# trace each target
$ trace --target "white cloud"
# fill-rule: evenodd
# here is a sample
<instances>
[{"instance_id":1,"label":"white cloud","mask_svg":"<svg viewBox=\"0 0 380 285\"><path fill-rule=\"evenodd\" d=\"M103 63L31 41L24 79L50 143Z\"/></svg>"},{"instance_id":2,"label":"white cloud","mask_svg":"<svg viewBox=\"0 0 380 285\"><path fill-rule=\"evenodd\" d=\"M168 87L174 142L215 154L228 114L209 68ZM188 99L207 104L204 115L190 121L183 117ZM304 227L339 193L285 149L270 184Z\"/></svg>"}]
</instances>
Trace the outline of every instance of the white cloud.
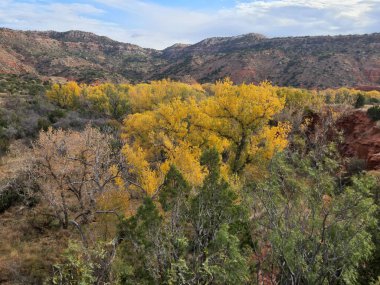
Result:
<instances>
[{"instance_id":1,"label":"white cloud","mask_svg":"<svg viewBox=\"0 0 380 285\"><path fill-rule=\"evenodd\" d=\"M7 26L17 29L26 29L53 30L64 31L70 29L85 29L93 31L97 29L102 30L101 26L114 26L114 23L99 21L92 17L94 15L99 15L105 12L91 5L77 3L73 4L53 3L37 3L39 4L11 1L1 2L0 17L0 25Z\"/></svg>"},{"instance_id":2,"label":"white cloud","mask_svg":"<svg viewBox=\"0 0 380 285\"><path fill-rule=\"evenodd\" d=\"M376 15L380 15L380 0L301 0L239 1L233 8L221 9L212 14L204 12L187 10L178 8L165 7L140 0L97 0L98 2L118 8L129 14L145 19L135 41L145 46L154 45L162 48L177 42L192 43L211 36L227 36L253 32L263 33L268 36L287 36L361 33L380 31L380 19Z\"/></svg>"},{"instance_id":3,"label":"white cloud","mask_svg":"<svg viewBox=\"0 0 380 285\"><path fill-rule=\"evenodd\" d=\"M268 36L284 36L363 33L380 32L380 0L278 0L240 1L232 8L222 8L212 13L200 8L196 10L163 6L144 0L77 0L79 3L63 4L63 0L51 1L20 2L20 0L0 0L0 25L18 29L56 30L61 31L72 29L79 29L105 35L117 40L138 44L145 47L164 48L177 42L192 43L211 36L228 36L254 32L262 33ZM112 12L118 10L124 17L112 17Z\"/></svg>"},{"instance_id":4,"label":"white cloud","mask_svg":"<svg viewBox=\"0 0 380 285\"><path fill-rule=\"evenodd\" d=\"M277 36L286 35L290 36L297 35L340 34L375 32L380 30L380 18L370 14L375 11L378 15L380 11L380 0L316 0L312 1L302 0L274 0L272 1L256 1L244 2L237 5L234 10L226 11L233 14L236 13L254 25L261 23L269 23L265 27L261 26L259 31L270 36ZM377 30L373 28L377 25Z\"/></svg>"}]
</instances>

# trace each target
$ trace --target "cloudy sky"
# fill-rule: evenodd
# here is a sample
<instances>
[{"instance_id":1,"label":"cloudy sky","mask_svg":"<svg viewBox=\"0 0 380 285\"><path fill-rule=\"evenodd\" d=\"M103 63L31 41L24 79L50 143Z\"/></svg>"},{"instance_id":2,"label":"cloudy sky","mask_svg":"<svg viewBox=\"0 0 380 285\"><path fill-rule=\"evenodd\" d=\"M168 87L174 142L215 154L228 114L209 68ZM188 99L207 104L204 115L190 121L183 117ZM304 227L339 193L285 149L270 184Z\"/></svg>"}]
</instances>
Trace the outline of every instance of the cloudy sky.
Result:
<instances>
[{"instance_id":1,"label":"cloudy sky","mask_svg":"<svg viewBox=\"0 0 380 285\"><path fill-rule=\"evenodd\" d=\"M380 32L380 0L247 0L106 0L0 0L0 26L16 29L27 30L48 30L65 31L74 29L92 32L100 35L104 35L116 40L133 43L145 47L160 49L167 47L175 43L194 43L208 37L221 36L232 36L254 32L263 34L269 37L307 35L361 34L365 33Z\"/></svg>"}]
</instances>

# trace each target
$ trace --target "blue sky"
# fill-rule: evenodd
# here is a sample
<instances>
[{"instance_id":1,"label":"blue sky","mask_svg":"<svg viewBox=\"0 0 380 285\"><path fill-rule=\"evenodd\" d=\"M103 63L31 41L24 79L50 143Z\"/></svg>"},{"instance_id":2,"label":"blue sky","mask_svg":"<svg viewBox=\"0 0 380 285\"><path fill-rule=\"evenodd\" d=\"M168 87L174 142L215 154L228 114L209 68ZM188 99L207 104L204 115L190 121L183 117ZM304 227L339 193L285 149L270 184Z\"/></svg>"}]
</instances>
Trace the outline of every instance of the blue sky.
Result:
<instances>
[{"instance_id":1,"label":"blue sky","mask_svg":"<svg viewBox=\"0 0 380 285\"><path fill-rule=\"evenodd\" d=\"M0 0L0 26L16 29L27 30L48 30L65 31L74 29L87 31L106 36L116 40L137 44L141 46L162 49L176 43L194 43L208 37L219 36L232 36L254 32L263 34L267 37L312 35L361 34L365 33L380 32L380 0L238 0L119 0Z\"/></svg>"}]
</instances>

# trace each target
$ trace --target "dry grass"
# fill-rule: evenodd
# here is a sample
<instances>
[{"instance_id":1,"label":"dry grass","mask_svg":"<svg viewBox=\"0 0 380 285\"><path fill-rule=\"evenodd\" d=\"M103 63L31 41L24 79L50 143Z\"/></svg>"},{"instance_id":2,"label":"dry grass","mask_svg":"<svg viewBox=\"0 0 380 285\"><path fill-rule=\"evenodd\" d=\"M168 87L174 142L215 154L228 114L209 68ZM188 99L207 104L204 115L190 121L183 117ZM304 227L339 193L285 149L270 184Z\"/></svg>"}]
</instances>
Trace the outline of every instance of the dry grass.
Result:
<instances>
[{"instance_id":1,"label":"dry grass","mask_svg":"<svg viewBox=\"0 0 380 285\"><path fill-rule=\"evenodd\" d=\"M62 254L70 240L82 241L78 230L70 226L68 230L61 229L56 218L49 216L50 210L44 202L40 201L35 207L31 208L20 203L13 206L0 215L0 285L23 285L42 284L47 277L51 276L53 265L60 262ZM15 178L26 166L31 154L30 149L19 141L12 143L9 153L0 160L0 182ZM83 228L90 246L100 240L107 242L115 237L118 220L117 216L112 214L98 214L95 221ZM106 202L101 209L108 210L115 210L122 215L130 211L134 212L138 203L123 203L128 195L119 191L102 196L102 202Z\"/></svg>"},{"instance_id":2,"label":"dry grass","mask_svg":"<svg viewBox=\"0 0 380 285\"><path fill-rule=\"evenodd\" d=\"M52 265L58 261L62 249L64 249L68 239L71 235L71 232L54 229L45 229L43 223L39 226L41 222L41 211L44 206L40 205L32 210L23 206L16 206L12 208L0 215L0 241L0 284L42 284L43 279L48 275Z\"/></svg>"},{"instance_id":3,"label":"dry grass","mask_svg":"<svg viewBox=\"0 0 380 285\"><path fill-rule=\"evenodd\" d=\"M42 280L49 271L53 263L55 263L61 251L70 235L62 231L58 231L55 229L43 228L47 225L46 219L43 215L45 208L41 203L34 208L29 208L23 205L15 205L0 215L0 284L41 284ZM30 157L30 150L19 141L15 141L11 146L9 153L1 159L0 166L0 181L9 180L17 177L17 175L25 167L27 159Z\"/></svg>"},{"instance_id":4,"label":"dry grass","mask_svg":"<svg viewBox=\"0 0 380 285\"><path fill-rule=\"evenodd\" d=\"M5 156L0 158L0 181L6 179L10 179L15 178L22 169L26 165L26 161L30 158L30 149L20 141L14 141L11 145L8 154Z\"/></svg>"}]
</instances>

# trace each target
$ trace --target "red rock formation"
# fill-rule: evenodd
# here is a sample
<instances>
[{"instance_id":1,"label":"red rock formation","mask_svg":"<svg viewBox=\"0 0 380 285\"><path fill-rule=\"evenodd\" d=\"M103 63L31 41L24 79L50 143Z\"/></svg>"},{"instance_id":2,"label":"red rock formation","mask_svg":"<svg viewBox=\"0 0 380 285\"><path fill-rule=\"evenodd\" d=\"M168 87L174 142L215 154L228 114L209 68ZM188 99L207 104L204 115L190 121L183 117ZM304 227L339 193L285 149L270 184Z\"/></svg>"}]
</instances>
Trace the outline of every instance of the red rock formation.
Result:
<instances>
[{"instance_id":1,"label":"red rock formation","mask_svg":"<svg viewBox=\"0 0 380 285\"><path fill-rule=\"evenodd\" d=\"M380 126L370 119L364 110L355 110L355 111L344 116L338 121L338 128L344 132L345 139L341 149L344 156L351 157L355 157L366 161L367 170L380 170Z\"/></svg>"},{"instance_id":2,"label":"red rock formation","mask_svg":"<svg viewBox=\"0 0 380 285\"><path fill-rule=\"evenodd\" d=\"M371 91L375 90L376 91L380 91L380 86L373 86L359 85L361 86L356 86L353 88L358 90L365 91Z\"/></svg>"}]
</instances>

